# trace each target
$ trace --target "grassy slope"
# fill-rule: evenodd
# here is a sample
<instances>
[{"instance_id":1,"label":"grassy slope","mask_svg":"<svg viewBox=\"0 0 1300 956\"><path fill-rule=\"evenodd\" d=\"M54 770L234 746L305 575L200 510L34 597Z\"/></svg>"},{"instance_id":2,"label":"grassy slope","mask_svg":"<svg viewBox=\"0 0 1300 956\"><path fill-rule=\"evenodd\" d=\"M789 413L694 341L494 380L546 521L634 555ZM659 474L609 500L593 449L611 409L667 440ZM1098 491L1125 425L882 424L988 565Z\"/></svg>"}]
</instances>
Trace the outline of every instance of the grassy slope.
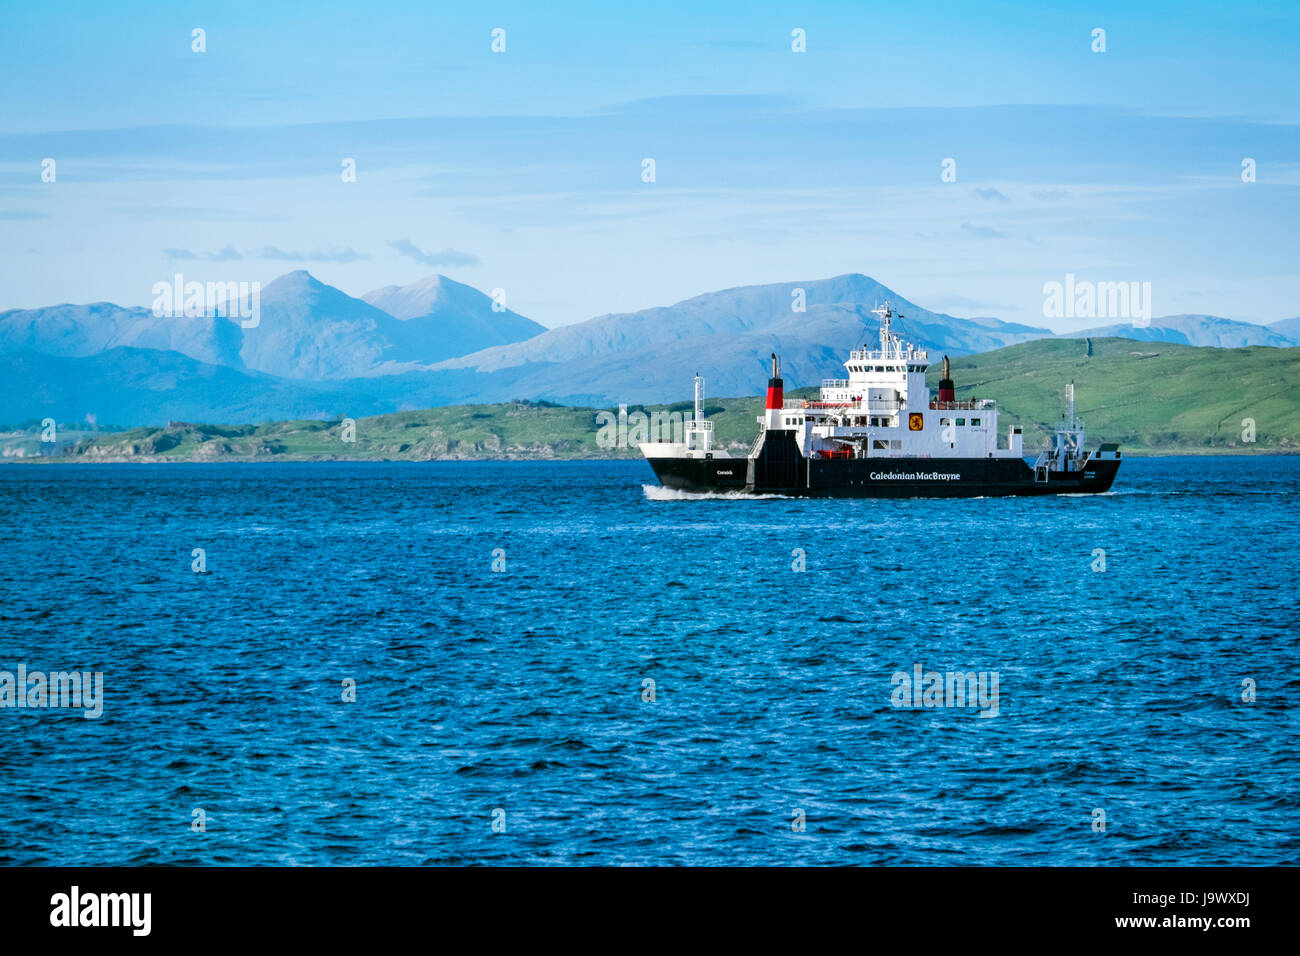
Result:
<instances>
[{"instance_id":1,"label":"grassy slope","mask_svg":"<svg viewBox=\"0 0 1300 956\"><path fill-rule=\"evenodd\" d=\"M1213 349L1109 339L1036 341L952 361L958 396L996 398L1002 410L1001 432L1017 423L1026 429L1026 450L1038 447L1062 410L1064 385L1072 379L1076 385L1078 413L1088 425L1090 446L1104 440L1121 442L1127 451L1178 452L1215 451L1280 452L1300 450L1300 349ZM355 443L344 443L339 422L291 421L252 426L187 426L136 429L115 434L73 435L66 449L82 460L213 460L235 458L327 458L360 459L640 457L634 449L609 450L598 447L596 410L524 403L436 408L358 419ZM756 397L708 400L707 411L715 426L716 444L736 450L749 448L763 400ZM54 450L40 444L32 432L0 436L0 445L28 456ZM1256 420L1257 443L1242 445L1242 418ZM689 401L647 408L691 413ZM939 378L938 363L927 376L933 387ZM806 388L789 395L810 395Z\"/></svg>"},{"instance_id":2,"label":"grassy slope","mask_svg":"<svg viewBox=\"0 0 1300 956\"><path fill-rule=\"evenodd\" d=\"M1118 441L1131 450L1170 451L1300 451L1300 349L1251 348L1219 349L1140 342L1121 339L1094 339L1088 356L1088 340L1040 340L952 361L959 399L975 393L997 399L1005 414L1001 425L1020 424L1026 429L1026 447L1041 441L1064 407L1064 384L1076 383L1076 411L1087 425L1090 441ZM1256 443L1242 446L1243 418L1255 419Z\"/></svg>"}]
</instances>

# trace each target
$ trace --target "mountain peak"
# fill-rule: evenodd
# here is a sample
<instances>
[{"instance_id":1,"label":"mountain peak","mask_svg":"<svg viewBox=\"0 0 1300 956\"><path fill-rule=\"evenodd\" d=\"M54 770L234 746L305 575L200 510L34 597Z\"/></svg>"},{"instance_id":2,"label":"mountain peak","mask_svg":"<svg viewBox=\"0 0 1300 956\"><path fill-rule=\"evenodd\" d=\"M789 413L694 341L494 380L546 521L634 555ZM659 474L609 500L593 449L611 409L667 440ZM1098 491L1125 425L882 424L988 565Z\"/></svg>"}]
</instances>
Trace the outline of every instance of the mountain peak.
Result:
<instances>
[{"instance_id":1,"label":"mountain peak","mask_svg":"<svg viewBox=\"0 0 1300 956\"><path fill-rule=\"evenodd\" d=\"M473 308L488 302L487 296L472 287L456 282L441 274L435 273L403 286L390 285L364 294L361 299L399 319L406 320L427 316L448 308Z\"/></svg>"},{"instance_id":2,"label":"mountain peak","mask_svg":"<svg viewBox=\"0 0 1300 956\"><path fill-rule=\"evenodd\" d=\"M272 291L281 292L300 292L304 290L324 287L325 284L321 282L304 269L299 269L284 274L276 278L265 287L264 293Z\"/></svg>"}]
</instances>

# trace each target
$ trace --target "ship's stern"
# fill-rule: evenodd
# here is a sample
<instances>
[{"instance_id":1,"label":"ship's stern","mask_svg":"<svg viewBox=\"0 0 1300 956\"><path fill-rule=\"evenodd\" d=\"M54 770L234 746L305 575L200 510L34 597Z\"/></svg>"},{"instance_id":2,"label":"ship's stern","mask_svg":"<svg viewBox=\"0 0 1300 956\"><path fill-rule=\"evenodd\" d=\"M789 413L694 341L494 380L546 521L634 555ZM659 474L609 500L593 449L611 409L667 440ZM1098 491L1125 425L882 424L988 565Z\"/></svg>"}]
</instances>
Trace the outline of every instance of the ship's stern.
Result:
<instances>
[{"instance_id":1,"label":"ship's stern","mask_svg":"<svg viewBox=\"0 0 1300 956\"><path fill-rule=\"evenodd\" d=\"M1121 461L1118 443L1103 443L1096 454L1089 457L1083 468L1081 476L1083 489L1089 492L1102 493L1109 491L1116 477Z\"/></svg>"}]
</instances>

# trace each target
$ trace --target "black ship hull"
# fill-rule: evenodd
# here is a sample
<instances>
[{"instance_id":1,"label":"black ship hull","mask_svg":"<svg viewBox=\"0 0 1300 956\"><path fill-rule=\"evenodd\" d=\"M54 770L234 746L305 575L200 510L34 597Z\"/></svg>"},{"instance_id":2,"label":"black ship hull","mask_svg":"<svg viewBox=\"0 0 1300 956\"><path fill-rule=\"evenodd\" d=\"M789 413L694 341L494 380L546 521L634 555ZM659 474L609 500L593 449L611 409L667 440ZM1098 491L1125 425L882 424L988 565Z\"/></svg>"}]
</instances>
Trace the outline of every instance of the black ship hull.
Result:
<instances>
[{"instance_id":1,"label":"black ship hull","mask_svg":"<svg viewBox=\"0 0 1300 956\"><path fill-rule=\"evenodd\" d=\"M1021 458L804 458L790 432L769 432L756 458L649 458L650 463L663 486L687 492L769 494L815 497L874 498L1022 496L1027 495L1099 493L1109 491L1120 465L1119 458L1089 459L1080 470L1063 472L1033 467Z\"/></svg>"}]
</instances>

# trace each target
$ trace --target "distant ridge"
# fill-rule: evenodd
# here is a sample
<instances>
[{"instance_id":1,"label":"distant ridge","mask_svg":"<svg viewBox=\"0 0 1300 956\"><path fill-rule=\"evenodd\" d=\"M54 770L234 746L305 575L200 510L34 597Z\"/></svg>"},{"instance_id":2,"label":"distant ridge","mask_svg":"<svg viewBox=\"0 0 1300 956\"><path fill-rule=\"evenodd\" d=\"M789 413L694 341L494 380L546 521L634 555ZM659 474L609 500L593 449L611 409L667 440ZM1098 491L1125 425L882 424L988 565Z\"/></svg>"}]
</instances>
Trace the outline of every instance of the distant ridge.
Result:
<instances>
[{"instance_id":1,"label":"distant ridge","mask_svg":"<svg viewBox=\"0 0 1300 956\"><path fill-rule=\"evenodd\" d=\"M959 398L984 397L998 400L1005 427L1024 427L1026 450L1042 447L1063 409L1062 382L1075 382L1079 413L1086 421L1090 441L1120 441L1126 454L1139 450L1170 452L1300 453L1300 396L1291 385L1300 378L1300 349L1217 349L1168 344L1139 344L1123 338L1091 339L1091 351L1080 340L1042 339L955 360L952 368ZM302 410L331 404L330 385L281 382L299 420L259 425L240 424L234 371L209 369L190 372L209 376L212 388L222 391L235 416L210 425L182 425L98 434L60 428L62 447L42 444L38 425L0 437L0 457L12 459L70 455L80 460L264 460L276 458L382 459L639 457L635 448L605 448L598 440L597 409L529 403L468 405L414 410L365 419L356 411L355 443L342 441L338 411L327 421L302 421ZM707 402L717 445L743 453L753 440L762 397L751 390L740 397L714 397ZM77 372L93 375L98 358L53 361L77 363ZM1256 428L1251 442L1243 440L1242 411L1247 408ZM185 408L160 390L155 397L173 412ZM13 368L0 369L0 389L13 379ZM674 403L671 410L690 415L690 400ZM689 383L682 383L673 397L689 399ZM1232 388L1211 390L1206 383L1231 381ZM24 388L40 376L40 370L14 387ZM937 384L938 368L931 368L929 385Z\"/></svg>"},{"instance_id":2,"label":"distant ridge","mask_svg":"<svg viewBox=\"0 0 1300 956\"><path fill-rule=\"evenodd\" d=\"M1300 317L1264 326L1204 314L1154 318L1146 328L1121 323L1055 337L1051 330L987 317L960 318L926 309L864 274L738 287L698 295L668 306L603 316L549 330L511 310L494 311L492 297L440 274L353 297L301 270L278 277L260 291L261 320L253 329L225 319L156 317L148 310L101 303L0 312L0 370L25 387L0 387L0 422L87 415L127 425L160 423L168 417L192 421L265 421L297 415L368 414L379 411L525 399L591 406L655 402L680 394L697 370L705 376L707 395L755 393L766 379L767 355L780 353L788 387L814 386L838 373L848 349L875 341L879 322L871 310L888 301L899 314L894 328L906 339L928 348L933 359L974 355L1037 339L1117 337L1154 343L1224 347L1291 347L1288 331L1300 332ZM184 409L165 416L156 385L171 382L166 405ZM209 387L220 376L222 390Z\"/></svg>"},{"instance_id":3,"label":"distant ridge","mask_svg":"<svg viewBox=\"0 0 1300 956\"><path fill-rule=\"evenodd\" d=\"M434 363L472 351L536 335L545 328L511 311L493 312L491 298L472 288L436 274L412 286L382 289L410 303L422 302L422 310L399 317L316 279L304 269L284 274L260 289L260 320L255 328L241 328L239 322L216 317L155 316L150 310L99 303L0 312L0 353L30 352L65 357L88 357L121 347L172 352L206 363L306 381L324 381L378 376Z\"/></svg>"},{"instance_id":4,"label":"distant ridge","mask_svg":"<svg viewBox=\"0 0 1300 956\"><path fill-rule=\"evenodd\" d=\"M1184 314L1153 318L1147 326L1134 326L1132 322L1110 325L1069 333L1065 337L1118 337L1144 341L1154 341L1206 347L1231 348L1262 346L1286 348L1300 343L1277 327L1283 323L1266 326L1232 320L1216 316Z\"/></svg>"},{"instance_id":5,"label":"distant ridge","mask_svg":"<svg viewBox=\"0 0 1300 956\"><path fill-rule=\"evenodd\" d=\"M407 286L388 286L366 293L361 299L406 323L400 330L389 330L394 343L412 354L419 353L423 362L435 362L491 347L505 345L531 338L545 332L545 327L508 309L495 310L493 300L478 290L436 273Z\"/></svg>"}]
</instances>

